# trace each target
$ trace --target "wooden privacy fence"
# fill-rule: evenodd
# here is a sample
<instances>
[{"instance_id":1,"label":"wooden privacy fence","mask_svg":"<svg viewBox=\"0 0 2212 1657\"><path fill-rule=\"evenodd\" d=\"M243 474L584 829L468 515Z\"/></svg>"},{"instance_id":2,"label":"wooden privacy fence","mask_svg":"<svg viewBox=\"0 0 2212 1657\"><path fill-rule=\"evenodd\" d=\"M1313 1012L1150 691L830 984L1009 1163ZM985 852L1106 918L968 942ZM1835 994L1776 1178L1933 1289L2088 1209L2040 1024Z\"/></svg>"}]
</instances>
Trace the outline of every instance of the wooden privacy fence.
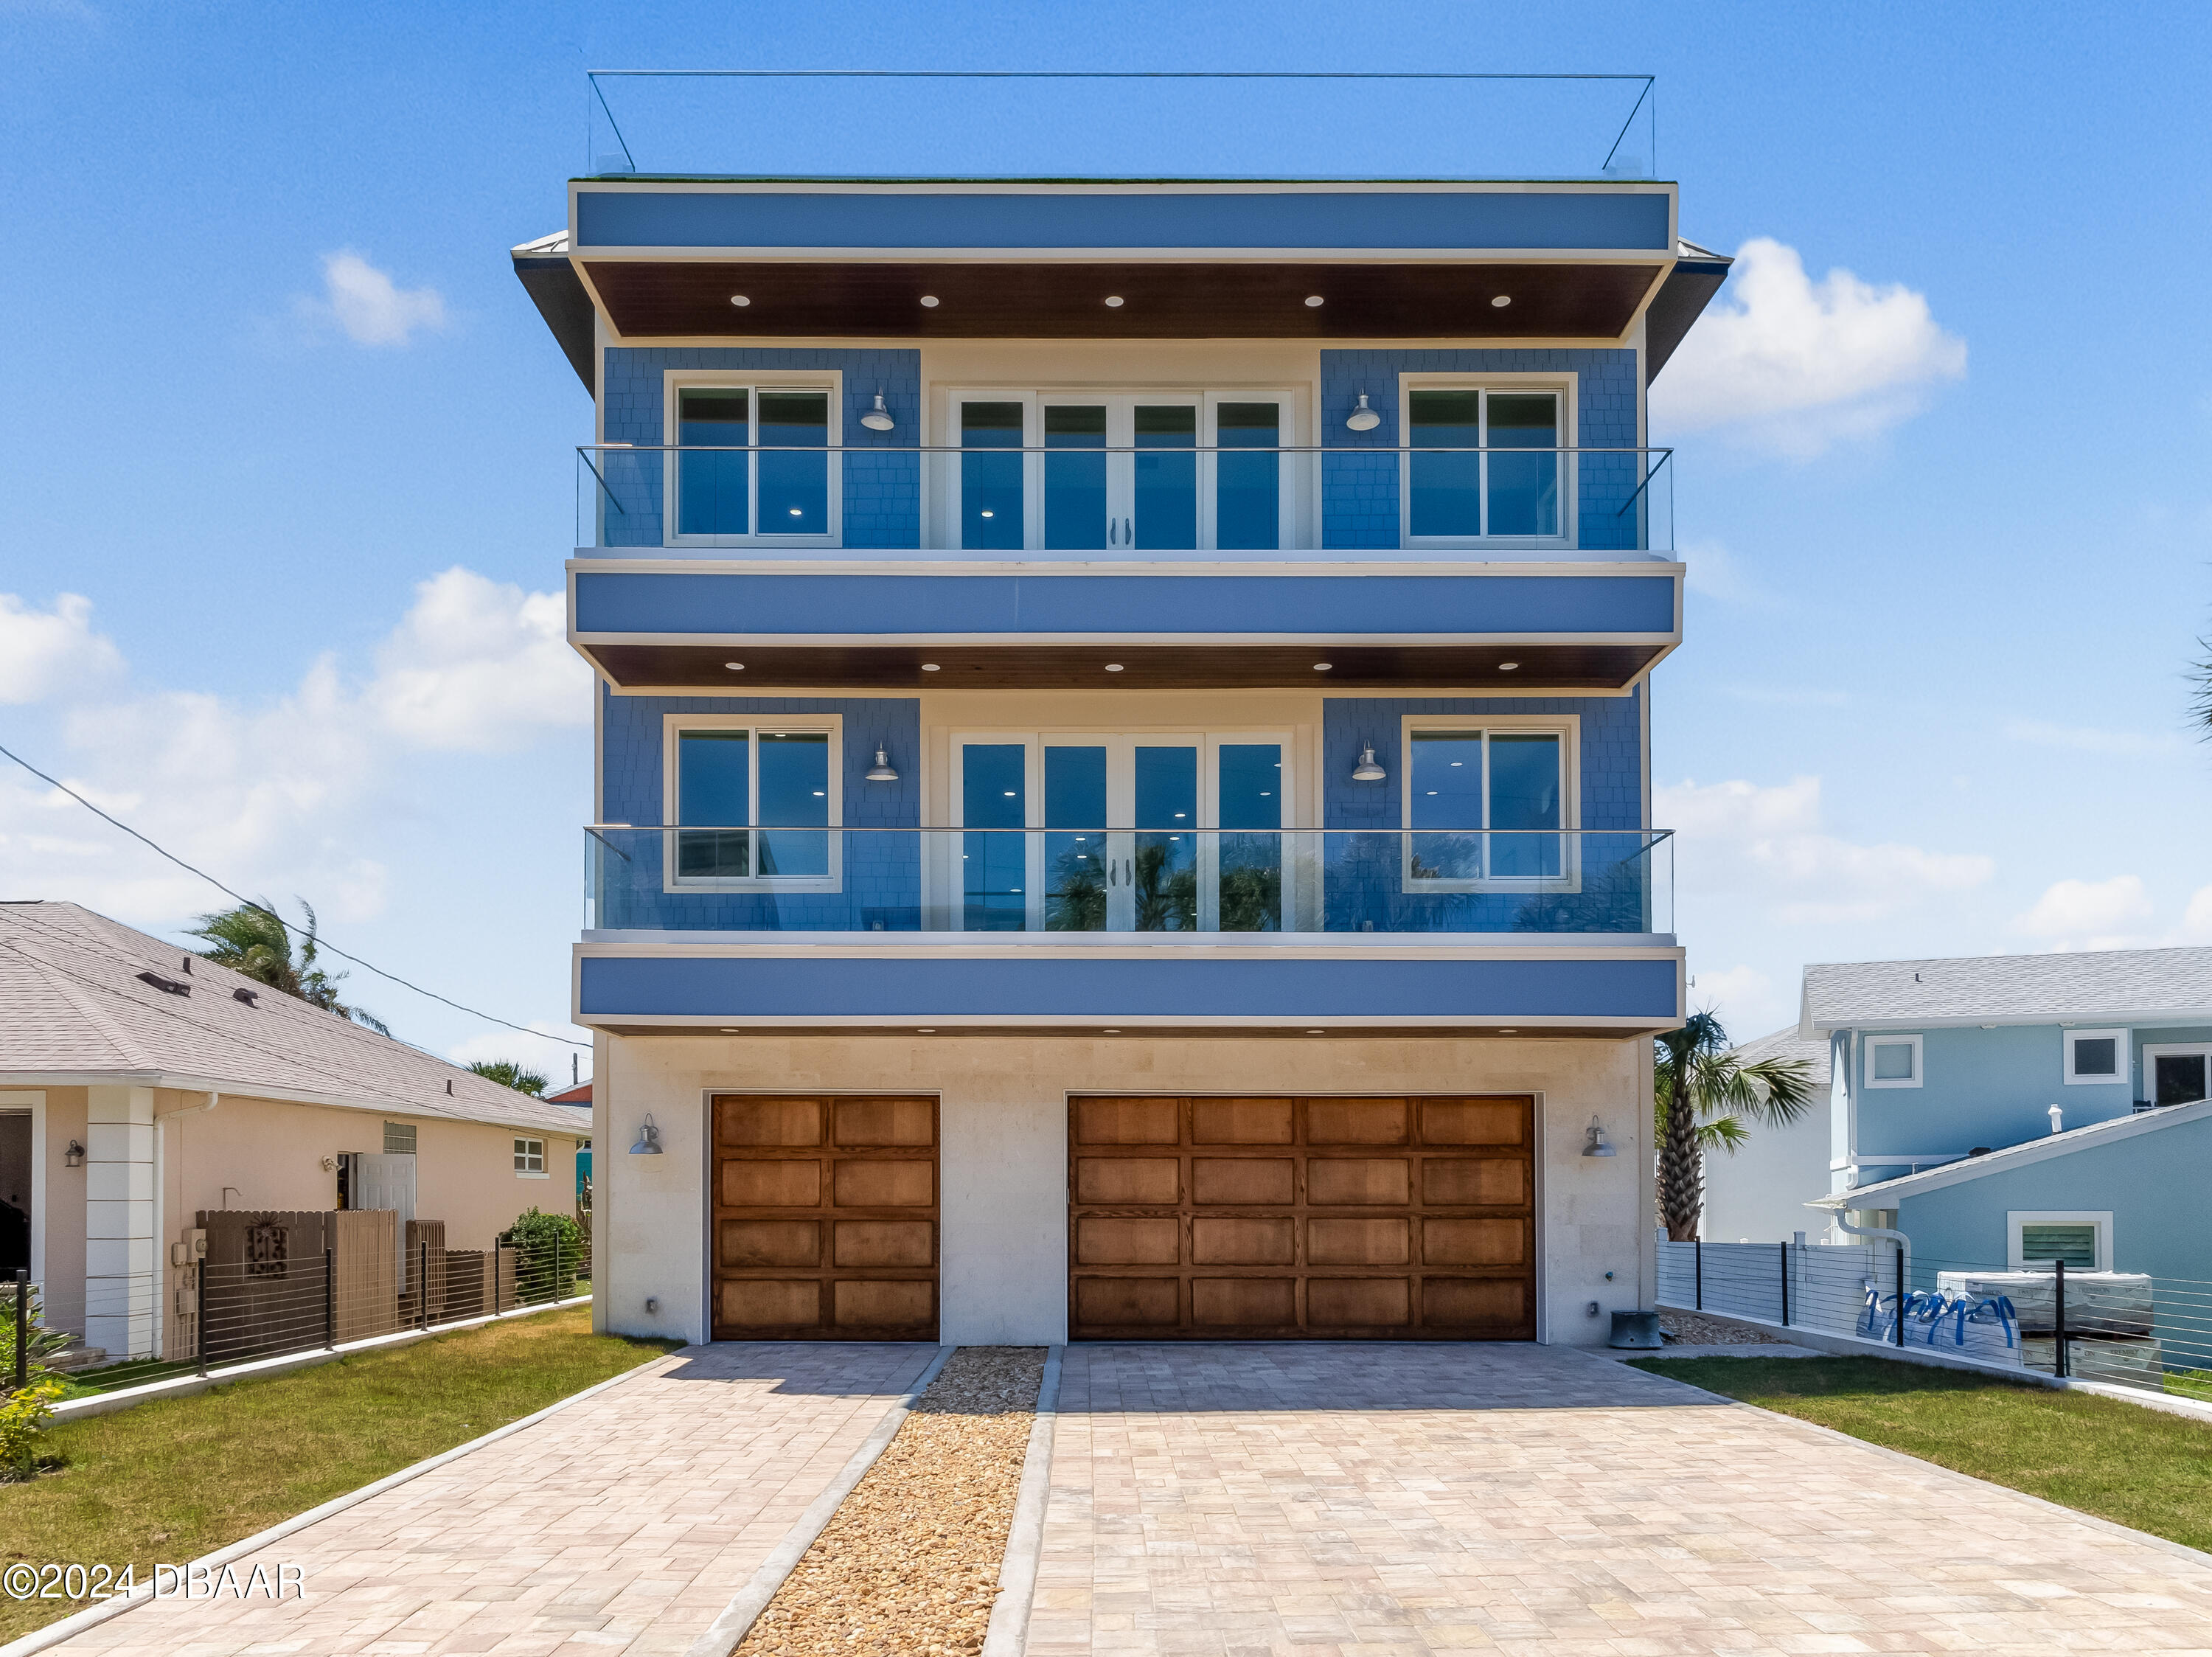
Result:
<instances>
[{"instance_id":1,"label":"wooden privacy fence","mask_svg":"<svg viewBox=\"0 0 2212 1657\"><path fill-rule=\"evenodd\" d=\"M400 1326L401 1309L396 1266L397 1216L392 1210L286 1211L198 1210L196 1222L206 1234L207 1249L193 1288L192 1316L204 1316L204 1331L191 1331L199 1354L207 1363L221 1363L325 1343L344 1343L391 1332Z\"/></svg>"}]
</instances>

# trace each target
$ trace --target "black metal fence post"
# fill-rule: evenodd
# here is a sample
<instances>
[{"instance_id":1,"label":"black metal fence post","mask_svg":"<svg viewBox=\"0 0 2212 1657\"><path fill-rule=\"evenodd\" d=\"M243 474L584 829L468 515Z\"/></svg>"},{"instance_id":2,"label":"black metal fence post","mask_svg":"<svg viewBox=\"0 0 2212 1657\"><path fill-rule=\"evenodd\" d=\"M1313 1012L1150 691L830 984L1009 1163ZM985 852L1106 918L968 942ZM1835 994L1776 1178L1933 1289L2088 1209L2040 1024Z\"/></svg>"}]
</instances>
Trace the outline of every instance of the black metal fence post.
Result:
<instances>
[{"instance_id":1,"label":"black metal fence post","mask_svg":"<svg viewBox=\"0 0 2212 1657\"><path fill-rule=\"evenodd\" d=\"M18 1267L15 1275L15 1323L14 1387L19 1392L27 1386L27 1355L29 1323L27 1308L28 1293L28 1273L27 1268Z\"/></svg>"},{"instance_id":2,"label":"black metal fence post","mask_svg":"<svg viewBox=\"0 0 2212 1657\"><path fill-rule=\"evenodd\" d=\"M2054 1374L2060 1378L2069 1378L2070 1372L2068 1350L2066 1309L2066 1270L2064 1259L2055 1260L2055 1343Z\"/></svg>"},{"instance_id":3,"label":"black metal fence post","mask_svg":"<svg viewBox=\"0 0 2212 1657\"><path fill-rule=\"evenodd\" d=\"M325 1252L325 1271L324 1289L325 1343L326 1349L334 1349L335 1343L334 1249L326 1248Z\"/></svg>"},{"instance_id":4,"label":"black metal fence post","mask_svg":"<svg viewBox=\"0 0 2212 1657\"><path fill-rule=\"evenodd\" d=\"M418 1243L418 1328L427 1331L430 1325L428 1296L429 1293L429 1283L428 1273L428 1243L425 1238Z\"/></svg>"},{"instance_id":5,"label":"black metal fence post","mask_svg":"<svg viewBox=\"0 0 2212 1657\"><path fill-rule=\"evenodd\" d=\"M1693 1240L1694 1282L1693 1307L1695 1310L1702 1311L1703 1272L1702 1268L1702 1239Z\"/></svg>"},{"instance_id":6,"label":"black metal fence post","mask_svg":"<svg viewBox=\"0 0 2212 1657\"><path fill-rule=\"evenodd\" d=\"M1790 1245L1785 1241L1778 1245L1781 1259L1781 1322L1785 1328L1791 1323L1790 1285Z\"/></svg>"},{"instance_id":7,"label":"black metal fence post","mask_svg":"<svg viewBox=\"0 0 2212 1657\"><path fill-rule=\"evenodd\" d=\"M1896 1250L1895 1271L1895 1345L1900 1348L1905 1346L1905 1318L1906 1285L1905 1258L1904 1247L1900 1244Z\"/></svg>"},{"instance_id":8,"label":"black metal fence post","mask_svg":"<svg viewBox=\"0 0 2212 1657\"><path fill-rule=\"evenodd\" d=\"M207 1313L207 1261L202 1258L194 1266L195 1277L197 1370L199 1376L205 1377L209 1370Z\"/></svg>"}]
</instances>

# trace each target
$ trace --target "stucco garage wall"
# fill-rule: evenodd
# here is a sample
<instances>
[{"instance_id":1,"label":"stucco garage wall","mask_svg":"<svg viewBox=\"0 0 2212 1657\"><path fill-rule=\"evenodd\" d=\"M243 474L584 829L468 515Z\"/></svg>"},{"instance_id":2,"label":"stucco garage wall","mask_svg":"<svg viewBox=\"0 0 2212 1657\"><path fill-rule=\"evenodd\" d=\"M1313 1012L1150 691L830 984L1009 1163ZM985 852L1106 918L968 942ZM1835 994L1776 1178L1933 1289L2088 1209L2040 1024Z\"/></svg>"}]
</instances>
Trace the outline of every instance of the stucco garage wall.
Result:
<instances>
[{"instance_id":1,"label":"stucco garage wall","mask_svg":"<svg viewBox=\"0 0 2212 1657\"><path fill-rule=\"evenodd\" d=\"M1649 1044L1632 1040L847 1036L684 1035L602 1038L599 1096L606 1145L597 1186L599 1319L618 1332L707 1338L706 1097L715 1091L928 1092L939 1097L942 1144L941 1339L954 1343L1058 1343L1066 1336L1066 1101L1069 1093L1116 1091L1231 1094L1536 1093L1539 1097L1540 1339L1601 1344L1610 1320L1587 1314L1651 1304ZM648 1111L662 1131L664 1155L623 1154ZM1613 1159L1583 1159L1585 1129L1595 1114L1620 1152Z\"/></svg>"}]
</instances>

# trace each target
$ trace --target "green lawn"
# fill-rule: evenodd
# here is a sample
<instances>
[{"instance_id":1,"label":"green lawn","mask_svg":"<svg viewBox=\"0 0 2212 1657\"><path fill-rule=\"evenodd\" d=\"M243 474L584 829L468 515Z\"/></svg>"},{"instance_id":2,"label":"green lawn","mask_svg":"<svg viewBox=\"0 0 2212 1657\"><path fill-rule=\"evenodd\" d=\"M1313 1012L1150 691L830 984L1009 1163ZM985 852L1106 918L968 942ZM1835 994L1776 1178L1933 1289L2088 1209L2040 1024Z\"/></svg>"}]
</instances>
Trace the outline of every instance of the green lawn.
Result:
<instances>
[{"instance_id":1,"label":"green lawn","mask_svg":"<svg viewBox=\"0 0 2212 1657\"><path fill-rule=\"evenodd\" d=\"M1800 1419L2199 1549L2212 1549L2212 1425L2092 1394L2057 1391L1959 1372L1863 1356L1816 1359L1711 1358L1634 1361L1636 1367Z\"/></svg>"},{"instance_id":2,"label":"green lawn","mask_svg":"<svg viewBox=\"0 0 2212 1657\"><path fill-rule=\"evenodd\" d=\"M586 1307L477 1327L414 1344L52 1427L41 1447L64 1465L29 1482L0 1484L0 1562L135 1563L143 1581L155 1562L185 1562L518 1418L658 1355L675 1344L592 1335ZM82 1606L58 1600L17 1602L0 1596L0 1642Z\"/></svg>"}]
</instances>

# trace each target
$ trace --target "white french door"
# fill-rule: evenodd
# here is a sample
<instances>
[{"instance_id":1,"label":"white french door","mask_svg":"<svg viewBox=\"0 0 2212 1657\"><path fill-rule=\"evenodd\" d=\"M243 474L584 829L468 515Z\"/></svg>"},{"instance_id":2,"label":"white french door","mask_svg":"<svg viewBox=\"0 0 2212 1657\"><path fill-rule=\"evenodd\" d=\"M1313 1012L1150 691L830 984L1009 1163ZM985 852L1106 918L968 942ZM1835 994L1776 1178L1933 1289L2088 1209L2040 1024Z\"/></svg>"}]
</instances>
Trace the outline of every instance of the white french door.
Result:
<instances>
[{"instance_id":1,"label":"white french door","mask_svg":"<svg viewBox=\"0 0 2212 1657\"><path fill-rule=\"evenodd\" d=\"M1280 930L1290 923L1284 825L1291 745L1286 733L1055 732L956 736L954 796L959 813L955 929L1162 933Z\"/></svg>"}]
</instances>

